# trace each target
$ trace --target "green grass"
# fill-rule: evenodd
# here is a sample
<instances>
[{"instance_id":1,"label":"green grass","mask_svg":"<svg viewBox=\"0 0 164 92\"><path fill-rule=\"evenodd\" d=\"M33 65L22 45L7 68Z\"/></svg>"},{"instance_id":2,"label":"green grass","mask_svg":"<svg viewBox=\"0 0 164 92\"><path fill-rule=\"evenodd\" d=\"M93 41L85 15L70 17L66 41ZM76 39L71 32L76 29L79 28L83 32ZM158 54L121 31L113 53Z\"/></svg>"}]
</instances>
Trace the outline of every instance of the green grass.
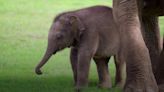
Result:
<instances>
[{"instance_id":1,"label":"green grass","mask_svg":"<svg viewBox=\"0 0 164 92\"><path fill-rule=\"evenodd\" d=\"M0 0L0 92L58 92L73 92L73 80L72 73L69 61L69 49L66 49L50 59L48 63L44 66L43 71L43 75L38 76L34 73L34 69L37 63L39 62L43 55L47 45L47 36L49 28L53 19L56 14L66 11L73 10L85 7L96 5L111 5L111 0L83 0L82 2L78 0L21 0ZM92 61L92 65L89 78L90 82L88 87L85 92L119 92L114 88L109 90L103 89L99 89L96 87L98 79L97 76L95 64ZM114 65L111 59L110 66L110 72L114 82L114 76L115 72ZM162 26L164 23L164 18L161 18L161 25L161 29L164 29L164 26Z\"/></svg>"}]
</instances>

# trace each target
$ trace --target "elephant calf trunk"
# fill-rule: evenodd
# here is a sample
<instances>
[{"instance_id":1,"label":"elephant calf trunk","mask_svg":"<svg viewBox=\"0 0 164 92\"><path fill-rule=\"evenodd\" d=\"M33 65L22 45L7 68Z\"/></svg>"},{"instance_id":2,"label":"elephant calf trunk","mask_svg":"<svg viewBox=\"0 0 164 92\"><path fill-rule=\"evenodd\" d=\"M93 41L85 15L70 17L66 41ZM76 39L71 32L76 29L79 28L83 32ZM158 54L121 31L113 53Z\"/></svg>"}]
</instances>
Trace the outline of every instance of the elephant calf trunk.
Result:
<instances>
[{"instance_id":1,"label":"elephant calf trunk","mask_svg":"<svg viewBox=\"0 0 164 92\"><path fill-rule=\"evenodd\" d=\"M35 67L35 72L37 75L41 75L42 74L41 67L44 65L42 61L37 65L36 69Z\"/></svg>"},{"instance_id":2,"label":"elephant calf trunk","mask_svg":"<svg viewBox=\"0 0 164 92\"><path fill-rule=\"evenodd\" d=\"M37 75L41 75L42 73L42 72L39 67L37 67L35 68L35 72Z\"/></svg>"},{"instance_id":3,"label":"elephant calf trunk","mask_svg":"<svg viewBox=\"0 0 164 92\"><path fill-rule=\"evenodd\" d=\"M50 51L48 48L43 58L40 62L35 69L35 73L39 75L43 74L42 73L41 69L42 67L48 60L52 55L53 53L53 51Z\"/></svg>"}]
</instances>

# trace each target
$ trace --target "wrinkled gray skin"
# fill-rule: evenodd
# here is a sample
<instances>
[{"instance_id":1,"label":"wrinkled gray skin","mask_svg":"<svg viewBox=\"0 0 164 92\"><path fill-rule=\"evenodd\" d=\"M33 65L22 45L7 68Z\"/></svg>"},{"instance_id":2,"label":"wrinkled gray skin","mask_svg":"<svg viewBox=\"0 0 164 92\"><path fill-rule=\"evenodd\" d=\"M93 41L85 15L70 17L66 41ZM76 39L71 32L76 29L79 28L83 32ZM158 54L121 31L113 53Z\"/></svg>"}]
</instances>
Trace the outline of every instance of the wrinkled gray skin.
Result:
<instances>
[{"instance_id":1,"label":"wrinkled gray skin","mask_svg":"<svg viewBox=\"0 0 164 92\"><path fill-rule=\"evenodd\" d=\"M120 34L122 38L121 41L121 45L122 47L121 52L126 62L127 77L126 82L124 89L124 92L159 92L158 89L157 83L155 79L155 75L157 79L158 77L156 73L159 67L157 67L158 65L161 61L158 62L161 50L160 41L158 16L160 16L164 15L164 0L113 0L113 9L114 19L119 29ZM164 77L162 80L162 78L159 80L163 81L163 85L164 83ZM159 71L163 71L162 69Z\"/></svg>"},{"instance_id":2,"label":"wrinkled gray skin","mask_svg":"<svg viewBox=\"0 0 164 92\"><path fill-rule=\"evenodd\" d=\"M112 85L108 69L108 63L111 56L113 55L115 56L116 72L116 85L122 87L124 86L123 73L125 65L124 59L120 53L120 47L121 49L120 40L120 35L113 19L112 10L111 8L103 6L94 6L96 7L92 7L79 10L75 11L69 12L64 13L57 16L53 23L49 32L48 39L48 45L47 50L43 58L36 68L36 72L37 74L41 74L42 73L40 69L48 60L52 55L61 50L67 47L71 47L71 55L70 55L72 67L73 70L75 83L77 91L86 86L87 86L88 82L88 77L90 64L92 57L97 65L97 69L99 77L99 86L105 88L110 88Z\"/></svg>"},{"instance_id":3,"label":"wrinkled gray skin","mask_svg":"<svg viewBox=\"0 0 164 92\"><path fill-rule=\"evenodd\" d=\"M156 74L156 79L159 86L159 92L164 92L164 66L163 68L164 62L164 49L163 49L161 53L160 56L159 60L159 64L158 67L159 67ZM163 48L164 48L164 39L163 38L162 47Z\"/></svg>"}]
</instances>

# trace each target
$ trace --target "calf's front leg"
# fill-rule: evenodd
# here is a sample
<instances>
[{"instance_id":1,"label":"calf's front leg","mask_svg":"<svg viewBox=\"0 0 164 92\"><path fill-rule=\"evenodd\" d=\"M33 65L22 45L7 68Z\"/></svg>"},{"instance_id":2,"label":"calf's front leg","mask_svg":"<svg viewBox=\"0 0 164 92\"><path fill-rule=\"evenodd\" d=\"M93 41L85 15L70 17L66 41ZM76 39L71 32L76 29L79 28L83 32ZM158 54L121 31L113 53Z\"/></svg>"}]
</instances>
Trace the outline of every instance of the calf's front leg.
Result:
<instances>
[{"instance_id":1,"label":"calf's front leg","mask_svg":"<svg viewBox=\"0 0 164 92\"><path fill-rule=\"evenodd\" d=\"M74 47L72 47L71 50L70 56L70 60L72 68L74 80L74 85L76 85L77 81L77 69L78 55L78 49Z\"/></svg>"},{"instance_id":2,"label":"calf's front leg","mask_svg":"<svg viewBox=\"0 0 164 92\"><path fill-rule=\"evenodd\" d=\"M90 65L91 59L91 55L92 57L91 53L89 53L86 51L79 51L78 56L77 72L77 78L76 91L79 92L80 90L88 85L88 78Z\"/></svg>"}]
</instances>

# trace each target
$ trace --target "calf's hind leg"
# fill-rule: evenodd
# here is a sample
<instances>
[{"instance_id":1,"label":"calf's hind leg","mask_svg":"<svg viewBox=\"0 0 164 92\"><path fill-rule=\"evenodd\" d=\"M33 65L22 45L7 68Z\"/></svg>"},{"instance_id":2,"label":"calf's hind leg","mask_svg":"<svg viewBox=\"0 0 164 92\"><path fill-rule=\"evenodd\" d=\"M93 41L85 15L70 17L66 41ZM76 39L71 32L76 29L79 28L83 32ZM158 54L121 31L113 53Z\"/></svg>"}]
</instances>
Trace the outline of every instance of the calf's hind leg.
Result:
<instances>
[{"instance_id":1,"label":"calf's hind leg","mask_svg":"<svg viewBox=\"0 0 164 92\"><path fill-rule=\"evenodd\" d=\"M120 88L123 88L125 84L126 76L126 63L121 56L122 55L117 55L119 56L114 56L114 58L116 69L115 81L115 85Z\"/></svg>"},{"instance_id":2,"label":"calf's hind leg","mask_svg":"<svg viewBox=\"0 0 164 92\"><path fill-rule=\"evenodd\" d=\"M110 58L94 58L94 60L96 64L99 78L99 81L98 86L101 88L111 88L112 86L111 80L108 69L108 63Z\"/></svg>"}]
</instances>

